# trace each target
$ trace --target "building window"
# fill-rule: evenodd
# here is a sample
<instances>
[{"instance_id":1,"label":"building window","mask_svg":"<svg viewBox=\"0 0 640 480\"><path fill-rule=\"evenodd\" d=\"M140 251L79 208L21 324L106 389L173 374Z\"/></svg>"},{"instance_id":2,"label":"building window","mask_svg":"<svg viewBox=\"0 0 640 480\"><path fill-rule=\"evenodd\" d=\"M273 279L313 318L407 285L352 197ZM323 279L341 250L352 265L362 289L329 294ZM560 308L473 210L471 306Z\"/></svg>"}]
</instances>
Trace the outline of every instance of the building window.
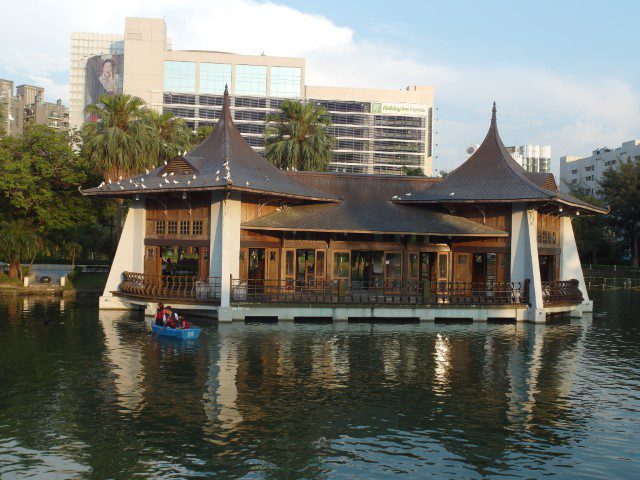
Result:
<instances>
[{"instance_id":1,"label":"building window","mask_svg":"<svg viewBox=\"0 0 640 480\"><path fill-rule=\"evenodd\" d=\"M236 65L236 78L235 93L238 95L246 95L265 96L267 83L266 81L267 73L267 66L245 65Z\"/></svg>"},{"instance_id":2,"label":"building window","mask_svg":"<svg viewBox=\"0 0 640 480\"><path fill-rule=\"evenodd\" d=\"M593 181L594 179L594 175L591 175L584 178L586 179L584 180L589 181Z\"/></svg>"},{"instance_id":3,"label":"building window","mask_svg":"<svg viewBox=\"0 0 640 480\"><path fill-rule=\"evenodd\" d=\"M573 169L572 171L571 169L571 174L574 175L575 175L579 172L578 171L577 169Z\"/></svg>"},{"instance_id":4,"label":"building window","mask_svg":"<svg viewBox=\"0 0 640 480\"><path fill-rule=\"evenodd\" d=\"M165 232L165 221L161 220L156 220L155 223L155 234L158 235L163 235Z\"/></svg>"},{"instance_id":5,"label":"building window","mask_svg":"<svg viewBox=\"0 0 640 480\"><path fill-rule=\"evenodd\" d=\"M604 165L607 166L615 165L616 164L616 160L611 160L606 162L605 161Z\"/></svg>"},{"instance_id":6,"label":"building window","mask_svg":"<svg viewBox=\"0 0 640 480\"><path fill-rule=\"evenodd\" d=\"M232 68L231 64L200 63L200 78L199 93L223 94L226 85L231 86L232 72Z\"/></svg>"},{"instance_id":7,"label":"building window","mask_svg":"<svg viewBox=\"0 0 640 480\"><path fill-rule=\"evenodd\" d=\"M195 93L196 67L196 63L191 62L164 61L164 90L170 92L174 92Z\"/></svg>"},{"instance_id":8,"label":"building window","mask_svg":"<svg viewBox=\"0 0 640 480\"><path fill-rule=\"evenodd\" d=\"M194 235L202 235L203 231L203 223L201 220L197 220L193 222L192 233Z\"/></svg>"},{"instance_id":9,"label":"building window","mask_svg":"<svg viewBox=\"0 0 640 480\"><path fill-rule=\"evenodd\" d=\"M167 228L167 232L169 235L173 235L177 234L177 221L175 220L169 220L168 223Z\"/></svg>"},{"instance_id":10,"label":"building window","mask_svg":"<svg viewBox=\"0 0 640 480\"><path fill-rule=\"evenodd\" d=\"M301 68L297 67L284 67L272 66L270 72L270 95L278 97L300 97L301 87Z\"/></svg>"},{"instance_id":11,"label":"building window","mask_svg":"<svg viewBox=\"0 0 640 480\"><path fill-rule=\"evenodd\" d=\"M584 169L587 171L594 171L594 166L592 165L590 166L588 166Z\"/></svg>"},{"instance_id":12,"label":"building window","mask_svg":"<svg viewBox=\"0 0 640 480\"><path fill-rule=\"evenodd\" d=\"M189 235L190 233L190 222L188 221L180 221L180 235Z\"/></svg>"}]
</instances>

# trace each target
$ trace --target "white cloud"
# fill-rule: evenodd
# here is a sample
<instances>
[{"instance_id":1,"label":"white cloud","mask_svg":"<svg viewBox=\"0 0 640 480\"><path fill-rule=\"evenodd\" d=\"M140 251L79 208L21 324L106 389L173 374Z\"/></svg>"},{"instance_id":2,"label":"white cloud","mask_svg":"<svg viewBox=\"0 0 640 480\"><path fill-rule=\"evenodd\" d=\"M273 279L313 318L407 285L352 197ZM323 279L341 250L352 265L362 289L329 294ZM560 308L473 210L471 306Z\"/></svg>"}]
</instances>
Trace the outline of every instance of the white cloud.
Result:
<instances>
[{"instance_id":1,"label":"white cloud","mask_svg":"<svg viewBox=\"0 0 640 480\"><path fill-rule=\"evenodd\" d=\"M124 16L165 17L175 49L203 49L307 57L307 84L336 85L400 89L409 84L434 85L440 121L436 126L438 143L436 167L450 169L464 160L464 146L481 141L488 125L491 103L495 99L498 103L500 131L505 142L551 144L555 158L567 153L586 154L599 145L614 145L638 135L640 128L640 97L629 84L601 73L591 78L579 78L526 64L516 65L509 60L486 67L417 60L429 54L428 48L416 55L422 44L412 48L358 40L350 27L337 25L327 18L273 3L250 0L185 1L177 0L113 0L107 4L77 0L61 3L28 0L21 2L11 2L5 12L8 18L25 18L25 22L5 22L0 34L0 70L21 75L45 86L49 97L68 97L66 84L50 80L68 72L70 31L123 32ZM38 15L30 15L27 21L23 11L37 11Z\"/></svg>"}]
</instances>

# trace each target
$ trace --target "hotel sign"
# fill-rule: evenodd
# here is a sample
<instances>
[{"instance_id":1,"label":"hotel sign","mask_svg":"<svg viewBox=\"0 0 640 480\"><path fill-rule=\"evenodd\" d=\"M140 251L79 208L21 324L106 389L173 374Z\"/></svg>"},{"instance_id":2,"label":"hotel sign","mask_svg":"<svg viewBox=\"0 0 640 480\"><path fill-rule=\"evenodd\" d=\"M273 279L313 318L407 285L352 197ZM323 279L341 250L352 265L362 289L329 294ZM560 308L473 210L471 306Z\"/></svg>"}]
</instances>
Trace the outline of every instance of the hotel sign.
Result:
<instances>
[{"instance_id":1,"label":"hotel sign","mask_svg":"<svg viewBox=\"0 0 640 480\"><path fill-rule=\"evenodd\" d=\"M393 103L376 102L371 102L371 113L377 114L390 115L417 116L427 116L429 113L429 107L424 104Z\"/></svg>"}]
</instances>

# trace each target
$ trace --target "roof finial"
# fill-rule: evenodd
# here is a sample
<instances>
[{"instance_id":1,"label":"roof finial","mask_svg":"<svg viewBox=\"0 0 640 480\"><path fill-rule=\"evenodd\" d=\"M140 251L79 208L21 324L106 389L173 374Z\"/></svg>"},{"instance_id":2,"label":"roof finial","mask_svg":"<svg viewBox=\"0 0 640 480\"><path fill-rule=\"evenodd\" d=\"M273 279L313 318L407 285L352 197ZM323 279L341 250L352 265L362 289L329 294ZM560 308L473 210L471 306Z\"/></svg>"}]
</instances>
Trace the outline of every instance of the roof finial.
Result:
<instances>
[{"instance_id":1,"label":"roof finial","mask_svg":"<svg viewBox=\"0 0 640 480\"><path fill-rule=\"evenodd\" d=\"M495 121L496 119L496 103L494 100L493 104L492 113L492 120Z\"/></svg>"}]
</instances>

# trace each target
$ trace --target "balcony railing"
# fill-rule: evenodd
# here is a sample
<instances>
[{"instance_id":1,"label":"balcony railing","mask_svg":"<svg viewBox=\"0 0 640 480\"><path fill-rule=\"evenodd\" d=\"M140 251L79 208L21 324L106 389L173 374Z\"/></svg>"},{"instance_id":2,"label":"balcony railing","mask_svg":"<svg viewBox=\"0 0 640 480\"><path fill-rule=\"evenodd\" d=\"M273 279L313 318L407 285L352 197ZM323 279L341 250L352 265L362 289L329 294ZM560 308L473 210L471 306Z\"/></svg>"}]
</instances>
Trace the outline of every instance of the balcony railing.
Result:
<instances>
[{"instance_id":1,"label":"balcony railing","mask_svg":"<svg viewBox=\"0 0 640 480\"><path fill-rule=\"evenodd\" d=\"M573 279L565 281L542 282L543 301L545 305L575 303L581 303L583 300L583 295L579 288L579 284L578 280Z\"/></svg>"},{"instance_id":2,"label":"balcony railing","mask_svg":"<svg viewBox=\"0 0 640 480\"><path fill-rule=\"evenodd\" d=\"M163 275L152 275L129 272L123 272L121 282L119 286L119 291L125 294L146 298L180 300L204 302L220 302L220 287L221 283L219 277L209 277L203 278L195 276Z\"/></svg>"},{"instance_id":3,"label":"balcony railing","mask_svg":"<svg viewBox=\"0 0 640 480\"><path fill-rule=\"evenodd\" d=\"M351 304L386 305L403 305L416 306L446 304L461 305L506 305L529 304L529 279L522 282L447 282L385 281L367 282L342 280L305 282L269 280L243 280L233 279L232 284L232 302L239 303Z\"/></svg>"}]
</instances>

